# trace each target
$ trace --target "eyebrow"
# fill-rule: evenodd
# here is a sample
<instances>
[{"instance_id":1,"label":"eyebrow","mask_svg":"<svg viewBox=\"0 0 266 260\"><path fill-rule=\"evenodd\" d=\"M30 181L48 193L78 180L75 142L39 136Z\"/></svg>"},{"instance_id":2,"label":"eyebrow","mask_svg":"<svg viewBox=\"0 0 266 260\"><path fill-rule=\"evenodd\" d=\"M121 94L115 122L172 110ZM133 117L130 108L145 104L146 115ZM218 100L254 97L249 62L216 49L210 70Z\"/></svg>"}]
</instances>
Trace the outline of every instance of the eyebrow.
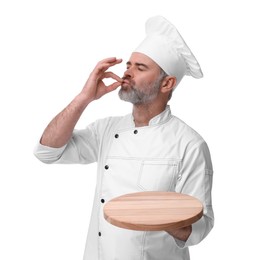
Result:
<instances>
[{"instance_id":1,"label":"eyebrow","mask_svg":"<svg viewBox=\"0 0 266 260\"><path fill-rule=\"evenodd\" d=\"M134 64L137 66L142 66L146 68L147 70L149 68L146 64L137 62ZM129 61L125 64L130 66L133 64Z\"/></svg>"}]
</instances>

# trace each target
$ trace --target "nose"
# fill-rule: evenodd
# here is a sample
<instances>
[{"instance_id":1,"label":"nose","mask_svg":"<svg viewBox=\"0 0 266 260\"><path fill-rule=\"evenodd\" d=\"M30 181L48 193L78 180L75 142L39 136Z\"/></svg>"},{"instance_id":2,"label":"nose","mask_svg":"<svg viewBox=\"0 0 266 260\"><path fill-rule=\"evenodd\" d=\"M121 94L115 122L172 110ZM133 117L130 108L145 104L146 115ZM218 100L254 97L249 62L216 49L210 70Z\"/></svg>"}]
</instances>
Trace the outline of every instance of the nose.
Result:
<instances>
[{"instance_id":1,"label":"nose","mask_svg":"<svg viewBox=\"0 0 266 260\"><path fill-rule=\"evenodd\" d=\"M132 68L128 68L124 73L124 76L122 77L127 78L133 78L133 73L131 69Z\"/></svg>"}]
</instances>

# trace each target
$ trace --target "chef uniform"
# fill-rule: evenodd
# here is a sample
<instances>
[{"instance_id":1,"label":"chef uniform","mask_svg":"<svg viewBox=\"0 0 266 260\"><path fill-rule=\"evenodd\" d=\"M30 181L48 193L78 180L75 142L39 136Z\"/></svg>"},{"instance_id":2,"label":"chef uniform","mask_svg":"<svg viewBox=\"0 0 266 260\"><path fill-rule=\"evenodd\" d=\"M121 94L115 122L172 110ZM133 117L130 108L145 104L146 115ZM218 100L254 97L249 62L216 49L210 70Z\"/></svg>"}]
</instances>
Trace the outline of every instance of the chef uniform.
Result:
<instances>
[{"instance_id":1,"label":"chef uniform","mask_svg":"<svg viewBox=\"0 0 266 260\"><path fill-rule=\"evenodd\" d=\"M198 133L172 114L169 105L163 112L151 119L148 126L140 127L135 127L134 120L132 114L121 117L112 117L99 120L89 125L86 129L74 130L71 140L64 146L60 148L53 148L38 144L35 149L35 154L37 158L46 163L76 163L85 164L98 162L97 182L91 219L84 256L84 260L189 260L189 254L188 247L199 243L212 229L214 221L211 199L212 175L212 165L209 150L205 141ZM175 191L193 196L199 199L204 205L204 214L202 218L192 225L192 232L186 242L176 239L164 231L134 231L113 226L104 219L103 210L105 203L117 196L139 191ZM166 23L169 27L169 22L160 17L154 17L156 22ZM139 46L138 52L143 52L145 43Z\"/></svg>"}]
</instances>

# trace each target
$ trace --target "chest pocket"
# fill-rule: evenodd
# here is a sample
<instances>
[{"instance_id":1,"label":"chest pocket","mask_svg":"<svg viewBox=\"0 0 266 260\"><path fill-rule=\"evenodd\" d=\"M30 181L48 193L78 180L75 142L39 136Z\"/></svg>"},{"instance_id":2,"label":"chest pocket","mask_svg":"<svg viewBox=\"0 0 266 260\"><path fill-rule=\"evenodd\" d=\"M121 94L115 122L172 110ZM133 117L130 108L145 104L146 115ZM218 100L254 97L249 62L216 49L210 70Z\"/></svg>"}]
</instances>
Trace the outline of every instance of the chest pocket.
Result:
<instances>
[{"instance_id":1,"label":"chest pocket","mask_svg":"<svg viewBox=\"0 0 266 260\"><path fill-rule=\"evenodd\" d=\"M174 161L164 160L151 160L147 161L147 160L142 162L138 178L138 187L145 191L173 191L175 187L179 170L179 163Z\"/></svg>"}]
</instances>

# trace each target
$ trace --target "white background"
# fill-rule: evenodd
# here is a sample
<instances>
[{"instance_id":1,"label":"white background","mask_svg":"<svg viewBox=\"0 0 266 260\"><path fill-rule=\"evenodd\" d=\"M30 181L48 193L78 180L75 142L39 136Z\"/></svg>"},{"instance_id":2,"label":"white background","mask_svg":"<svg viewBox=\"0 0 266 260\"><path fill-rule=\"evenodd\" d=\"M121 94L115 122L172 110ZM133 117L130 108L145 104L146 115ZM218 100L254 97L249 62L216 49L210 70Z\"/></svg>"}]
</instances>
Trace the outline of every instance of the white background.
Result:
<instances>
[{"instance_id":1,"label":"white background","mask_svg":"<svg viewBox=\"0 0 266 260\"><path fill-rule=\"evenodd\" d=\"M204 137L210 148L214 166L213 203L215 214L215 227L204 241L190 249L192 259L216 260L233 259L265 259L264 239L266 214L261 211L265 206L265 152L266 148L265 133L265 68L266 50L265 27L266 23L264 1L216 1L212 0L192 1L143 1L107 1L56 0L14 1L0 1L0 111L1 115L0 142L0 260L26 259L31 260L81 260L83 253L90 217L96 179L96 164L84 166L76 165L44 165L33 156L33 148L47 123L78 94L92 69L99 60L112 56L124 58L123 64L117 66L113 71L122 76L129 55L144 37L144 23L148 17L161 14L174 23L200 63L205 77L199 80L185 77L177 89L170 103L173 113L195 129ZM131 112L131 105L120 101L116 91L93 103L84 113L77 126L81 128L98 118L114 115L123 115Z\"/></svg>"}]
</instances>

